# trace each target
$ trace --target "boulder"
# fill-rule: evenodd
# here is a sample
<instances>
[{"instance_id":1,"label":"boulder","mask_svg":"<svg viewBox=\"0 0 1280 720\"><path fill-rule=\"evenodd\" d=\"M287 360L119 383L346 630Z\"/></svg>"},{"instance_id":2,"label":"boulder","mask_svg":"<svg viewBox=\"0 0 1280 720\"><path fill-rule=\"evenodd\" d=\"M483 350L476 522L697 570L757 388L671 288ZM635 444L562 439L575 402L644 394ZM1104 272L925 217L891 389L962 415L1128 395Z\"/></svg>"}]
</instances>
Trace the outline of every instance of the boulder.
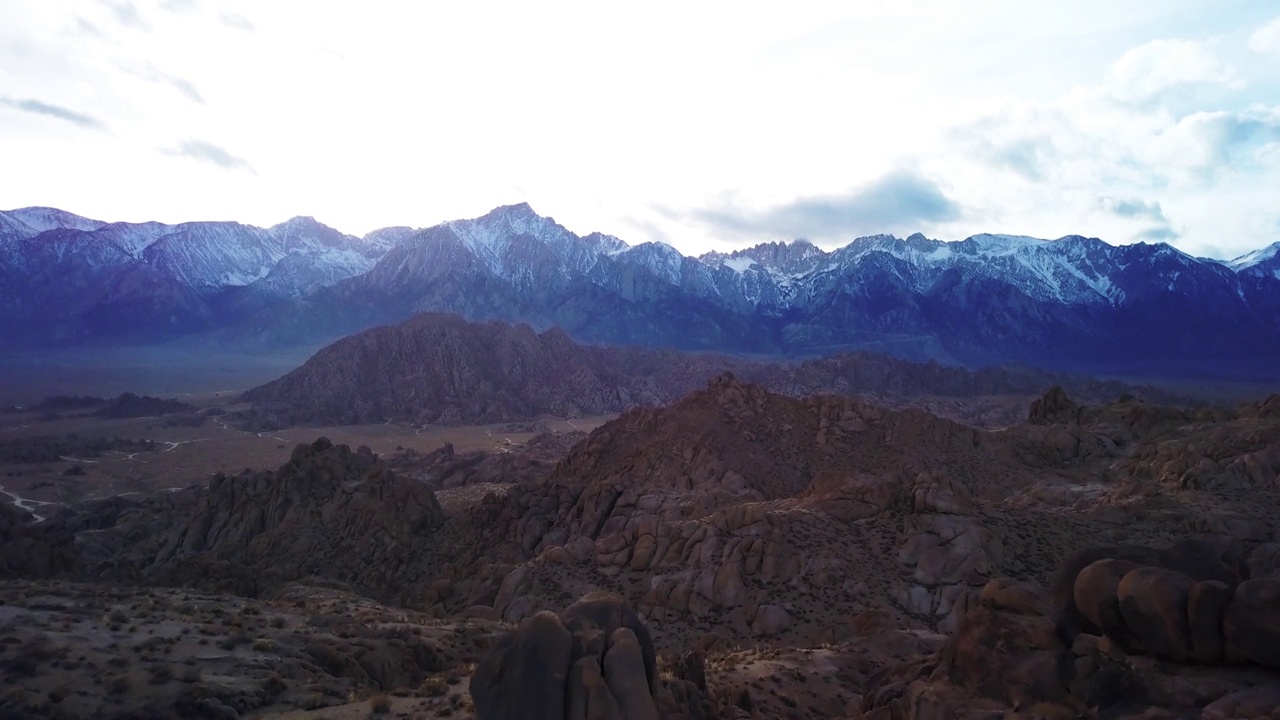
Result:
<instances>
[{"instance_id":1,"label":"boulder","mask_svg":"<svg viewBox=\"0 0 1280 720\"><path fill-rule=\"evenodd\" d=\"M1109 558L1092 563L1080 572L1074 583L1074 604L1087 624L1082 623L1082 629L1093 634L1104 634L1120 642L1125 642L1126 627L1120 611L1117 589L1122 579L1127 573L1144 566L1125 560Z\"/></svg>"},{"instance_id":2,"label":"boulder","mask_svg":"<svg viewBox=\"0 0 1280 720\"><path fill-rule=\"evenodd\" d=\"M1263 685L1231 693L1205 706L1201 712L1200 717L1210 720L1232 720L1236 718L1277 718L1276 708L1280 708L1280 686L1269 686Z\"/></svg>"},{"instance_id":3,"label":"boulder","mask_svg":"<svg viewBox=\"0 0 1280 720\"><path fill-rule=\"evenodd\" d=\"M478 663L470 685L477 720L532 718L590 720L658 720L658 682L655 650L648 630L630 605L618 596L592 592L557 616L544 610L528 618L495 645Z\"/></svg>"},{"instance_id":4,"label":"boulder","mask_svg":"<svg viewBox=\"0 0 1280 720\"><path fill-rule=\"evenodd\" d=\"M1248 580L1237 587L1227 607L1223 620L1224 655L1229 659L1245 659L1273 669L1280 669L1280 578L1269 577Z\"/></svg>"},{"instance_id":5,"label":"boulder","mask_svg":"<svg viewBox=\"0 0 1280 720\"><path fill-rule=\"evenodd\" d=\"M759 606L752 624L752 630L755 635L771 636L779 634L787 629L791 623L791 618L789 614L782 606L767 604Z\"/></svg>"},{"instance_id":6,"label":"boulder","mask_svg":"<svg viewBox=\"0 0 1280 720\"><path fill-rule=\"evenodd\" d=\"M1122 578L1117 588L1120 611L1127 629L1130 649L1181 662L1190 661L1192 647L1187 611L1189 593L1195 581L1187 575L1163 568L1143 567L1131 571Z\"/></svg>"},{"instance_id":7,"label":"boulder","mask_svg":"<svg viewBox=\"0 0 1280 720\"><path fill-rule=\"evenodd\" d=\"M565 716L565 689L571 663L575 640L559 617L549 612L541 612L528 619L497 643L479 662L470 682L470 691L478 720L495 720L520 717L536 720L562 720Z\"/></svg>"},{"instance_id":8,"label":"boulder","mask_svg":"<svg viewBox=\"0 0 1280 720\"><path fill-rule=\"evenodd\" d=\"M1206 663L1220 662L1223 658L1223 645L1222 624L1225 613L1232 596L1232 591L1226 584L1219 581L1210 580L1197 583L1188 592L1187 616L1191 639L1193 657L1197 662Z\"/></svg>"},{"instance_id":9,"label":"boulder","mask_svg":"<svg viewBox=\"0 0 1280 720\"><path fill-rule=\"evenodd\" d=\"M1253 549L1246 558L1245 565L1249 578L1253 579L1271 576L1280 578L1280 543L1271 542L1260 545Z\"/></svg>"},{"instance_id":10,"label":"boulder","mask_svg":"<svg viewBox=\"0 0 1280 720\"><path fill-rule=\"evenodd\" d=\"M1186 575L1196 581L1218 580L1230 586L1238 582L1240 578L1235 566L1227 557L1223 547L1207 541L1191 539L1181 541L1168 548L1160 549L1131 545L1106 546L1083 549L1072 554L1063 563L1055 574L1051 587L1050 596L1055 605L1062 611L1064 619L1070 628L1098 634L1101 628L1094 627L1082 616L1075 602L1074 589L1077 576L1092 563L1109 558L1125 560L1142 565L1170 569Z\"/></svg>"},{"instance_id":11,"label":"boulder","mask_svg":"<svg viewBox=\"0 0 1280 720\"><path fill-rule=\"evenodd\" d=\"M924 474L916 478L916 485L913 491L913 511L918 512L927 512L965 515L974 513L976 508L966 489L958 483L948 478L936 481Z\"/></svg>"},{"instance_id":12,"label":"boulder","mask_svg":"<svg viewBox=\"0 0 1280 720\"><path fill-rule=\"evenodd\" d=\"M599 661L593 656L579 658L571 669L566 690L566 707L568 720L612 720L621 717L621 711L601 672Z\"/></svg>"},{"instance_id":13,"label":"boulder","mask_svg":"<svg viewBox=\"0 0 1280 720\"><path fill-rule=\"evenodd\" d=\"M610 690L618 705L622 717L626 720L659 720L654 689L649 684L642 647L635 633L627 627L618 627L610 636L608 649L604 657L604 676Z\"/></svg>"},{"instance_id":14,"label":"boulder","mask_svg":"<svg viewBox=\"0 0 1280 720\"><path fill-rule=\"evenodd\" d=\"M987 583L980 595L983 600L972 605L959 621L956 631L948 640L939 658L951 682L969 689L984 697L1015 703L1024 700L1058 702L1067 700L1068 690L1063 680L1067 675L1072 656L1056 632L1058 622L1057 613L1042 592L1033 586L1004 579L996 579ZM1051 609L1047 616L1036 608Z\"/></svg>"},{"instance_id":15,"label":"boulder","mask_svg":"<svg viewBox=\"0 0 1280 720\"><path fill-rule=\"evenodd\" d=\"M1000 576L986 583L979 594L980 602L994 608L1021 614L1051 617L1056 613L1041 588L1031 583Z\"/></svg>"}]
</instances>

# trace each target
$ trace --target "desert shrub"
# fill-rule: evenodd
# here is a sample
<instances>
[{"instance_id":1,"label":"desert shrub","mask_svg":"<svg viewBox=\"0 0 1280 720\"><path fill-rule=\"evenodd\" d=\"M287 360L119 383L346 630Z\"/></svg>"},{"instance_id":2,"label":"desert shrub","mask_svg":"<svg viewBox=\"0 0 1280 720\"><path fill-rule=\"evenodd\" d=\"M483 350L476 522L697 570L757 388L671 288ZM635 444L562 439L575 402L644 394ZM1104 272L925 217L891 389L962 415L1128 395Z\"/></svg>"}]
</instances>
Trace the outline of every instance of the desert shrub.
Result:
<instances>
[{"instance_id":1,"label":"desert shrub","mask_svg":"<svg viewBox=\"0 0 1280 720\"><path fill-rule=\"evenodd\" d=\"M167 665L161 664L157 664L149 668L151 684L164 684L173 678L173 673L171 668Z\"/></svg>"},{"instance_id":2,"label":"desert shrub","mask_svg":"<svg viewBox=\"0 0 1280 720\"><path fill-rule=\"evenodd\" d=\"M441 676L433 676L425 679L419 689L419 694L429 697L437 697L444 694L448 691L448 684Z\"/></svg>"},{"instance_id":3,"label":"desert shrub","mask_svg":"<svg viewBox=\"0 0 1280 720\"><path fill-rule=\"evenodd\" d=\"M263 688L268 697L275 696L287 690L288 686L283 677L277 673L273 672L269 674L264 683Z\"/></svg>"},{"instance_id":4,"label":"desert shrub","mask_svg":"<svg viewBox=\"0 0 1280 720\"><path fill-rule=\"evenodd\" d=\"M129 677L125 674L119 674L109 677L105 686L109 694L116 695L122 695L128 692L130 685Z\"/></svg>"},{"instance_id":5,"label":"desert shrub","mask_svg":"<svg viewBox=\"0 0 1280 720\"><path fill-rule=\"evenodd\" d=\"M222 649L230 651L240 646L251 642L250 638L243 632L235 632L220 640L219 645Z\"/></svg>"},{"instance_id":6,"label":"desert shrub","mask_svg":"<svg viewBox=\"0 0 1280 720\"><path fill-rule=\"evenodd\" d=\"M371 714L387 714L391 709L391 699L386 693L380 693L370 698L369 705Z\"/></svg>"}]
</instances>

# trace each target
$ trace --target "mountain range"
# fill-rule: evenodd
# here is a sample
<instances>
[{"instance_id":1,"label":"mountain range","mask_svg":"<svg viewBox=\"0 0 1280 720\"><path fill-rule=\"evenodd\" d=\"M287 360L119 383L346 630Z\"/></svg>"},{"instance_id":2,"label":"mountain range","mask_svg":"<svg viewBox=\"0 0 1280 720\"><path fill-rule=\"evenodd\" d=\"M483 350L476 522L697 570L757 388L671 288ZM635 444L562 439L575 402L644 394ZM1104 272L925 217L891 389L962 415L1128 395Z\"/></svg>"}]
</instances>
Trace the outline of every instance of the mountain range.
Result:
<instances>
[{"instance_id":1,"label":"mountain range","mask_svg":"<svg viewBox=\"0 0 1280 720\"><path fill-rule=\"evenodd\" d=\"M523 204L500 207L479 218L448 222L425 229L384 228L357 239L308 218L296 218L267 229L227 222L109 224L44 207L0 213L0 349L63 347L100 343L145 344L183 338L229 346L279 347L324 341L427 311L454 312L472 320L522 321L542 330L556 325L580 342L802 357L858 349L973 366L1014 362L1061 370L1114 374L1275 378L1280 371L1280 242L1228 262L1190 256L1164 243L1117 246L1075 235L1052 240L985 234L954 242L885 235L862 237L830 252L802 240L690 257L661 242L632 245L600 232L579 236Z\"/></svg>"}]
</instances>

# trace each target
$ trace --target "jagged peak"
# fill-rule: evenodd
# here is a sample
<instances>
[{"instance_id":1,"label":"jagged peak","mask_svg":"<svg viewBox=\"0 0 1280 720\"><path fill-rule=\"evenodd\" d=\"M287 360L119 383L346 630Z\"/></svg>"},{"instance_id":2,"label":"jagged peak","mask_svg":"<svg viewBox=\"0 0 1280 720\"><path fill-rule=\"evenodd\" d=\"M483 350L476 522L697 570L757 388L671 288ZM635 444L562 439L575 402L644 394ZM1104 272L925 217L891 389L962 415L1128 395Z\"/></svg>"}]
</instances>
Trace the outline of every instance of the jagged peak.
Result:
<instances>
[{"instance_id":1,"label":"jagged peak","mask_svg":"<svg viewBox=\"0 0 1280 720\"><path fill-rule=\"evenodd\" d=\"M594 247L608 254L616 254L628 250L631 246L621 239L615 236L596 231L582 237L582 241L589 246Z\"/></svg>"},{"instance_id":2,"label":"jagged peak","mask_svg":"<svg viewBox=\"0 0 1280 720\"><path fill-rule=\"evenodd\" d=\"M498 206L476 220L485 221L504 220L508 222L525 222L543 220L554 224L554 219L550 217L544 217L540 215L526 201L514 204Z\"/></svg>"}]
</instances>

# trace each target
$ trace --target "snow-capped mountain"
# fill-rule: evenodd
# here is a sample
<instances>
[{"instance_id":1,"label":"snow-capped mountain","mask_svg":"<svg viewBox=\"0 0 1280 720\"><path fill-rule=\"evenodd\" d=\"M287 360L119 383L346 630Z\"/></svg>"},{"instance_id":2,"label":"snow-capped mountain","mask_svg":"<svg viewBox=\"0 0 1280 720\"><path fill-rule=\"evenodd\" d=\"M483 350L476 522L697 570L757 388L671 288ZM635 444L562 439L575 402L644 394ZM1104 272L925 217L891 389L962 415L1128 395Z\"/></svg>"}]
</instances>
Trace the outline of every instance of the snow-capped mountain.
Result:
<instances>
[{"instance_id":1,"label":"snow-capped mountain","mask_svg":"<svg viewBox=\"0 0 1280 720\"><path fill-rule=\"evenodd\" d=\"M923 237L868 236L828 252L805 241L769 244L689 258L663 242L632 245L600 232L580 237L523 203L421 230L393 226L354 239L304 217L263 229L232 223L108 224L41 207L0 214L0 289L18 301L0 303L0 315L8 326L36 300L56 317L44 326L65 329L43 340L67 341L125 307L129 334L161 336L214 332L229 340L245 337L281 341L325 339L428 310L455 312L472 319L500 319L561 326L579 340L803 356L852 347L971 364L1018 362L1098 372L1279 374L1280 330L1280 243L1229 262L1195 258L1164 244L1117 246L1075 235L1052 240L986 233L950 243ZM62 294L49 287L76 287Z\"/></svg>"},{"instance_id":2,"label":"snow-capped mountain","mask_svg":"<svg viewBox=\"0 0 1280 720\"><path fill-rule=\"evenodd\" d=\"M1268 246L1244 255L1228 262L1227 266L1238 273L1261 277L1269 276L1276 279L1280 279L1280 241Z\"/></svg>"},{"instance_id":3,"label":"snow-capped mountain","mask_svg":"<svg viewBox=\"0 0 1280 720\"><path fill-rule=\"evenodd\" d=\"M128 336L154 337L178 335L215 328L226 319L219 316L230 306L249 313L254 304L282 298L301 298L344 279L367 272L387 249L386 241L367 242L329 228L310 218L296 218L266 229L229 222L197 222L168 225L160 223L106 223L50 208L25 208L0 214L0 324L14 344L73 342L76 338ZM232 303L225 298L228 292L237 296Z\"/></svg>"}]
</instances>

